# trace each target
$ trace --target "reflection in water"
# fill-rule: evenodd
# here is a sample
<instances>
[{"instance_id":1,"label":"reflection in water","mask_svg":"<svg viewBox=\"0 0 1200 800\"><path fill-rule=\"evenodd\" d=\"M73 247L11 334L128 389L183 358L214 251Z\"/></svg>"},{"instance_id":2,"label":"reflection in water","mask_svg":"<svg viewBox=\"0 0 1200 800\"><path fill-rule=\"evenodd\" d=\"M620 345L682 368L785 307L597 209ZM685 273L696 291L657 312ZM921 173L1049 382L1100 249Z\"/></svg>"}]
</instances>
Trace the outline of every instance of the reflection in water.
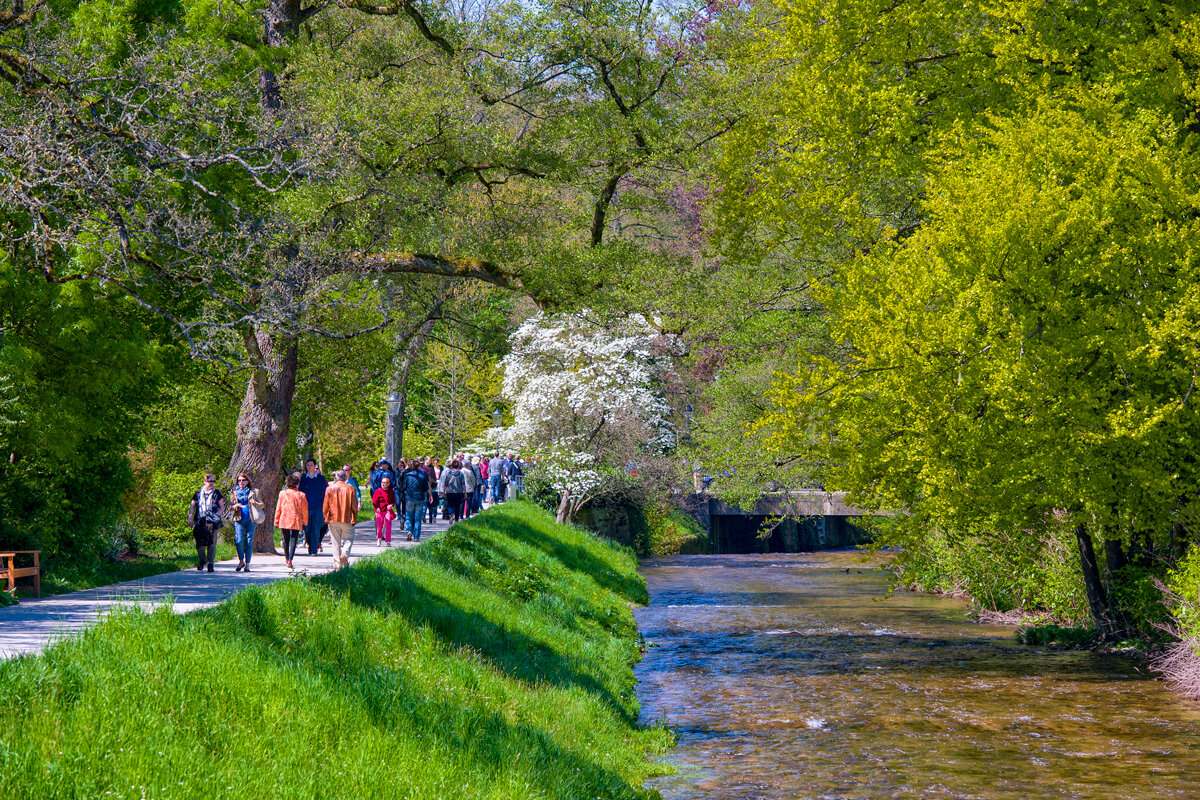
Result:
<instances>
[{"instance_id":1,"label":"reflection in water","mask_svg":"<svg viewBox=\"0 0 1200 800\"><path fill-rule=\"evenodd\" d=\"M665 722L678 732L678 745L669 756L678 773L652 782L666 798L826 798L1200 798L1200 706L1184 704L1129 659L1075 651L1062 652L1017 645L1010 629L969 623L962 602L902 592L886 599L887 577L863 565L853 552L796 555L688 556L645 562L643 571L652 594L651 606L635 612L649 649L638 669L643 723Z\"/></svg>"}]
</instances>

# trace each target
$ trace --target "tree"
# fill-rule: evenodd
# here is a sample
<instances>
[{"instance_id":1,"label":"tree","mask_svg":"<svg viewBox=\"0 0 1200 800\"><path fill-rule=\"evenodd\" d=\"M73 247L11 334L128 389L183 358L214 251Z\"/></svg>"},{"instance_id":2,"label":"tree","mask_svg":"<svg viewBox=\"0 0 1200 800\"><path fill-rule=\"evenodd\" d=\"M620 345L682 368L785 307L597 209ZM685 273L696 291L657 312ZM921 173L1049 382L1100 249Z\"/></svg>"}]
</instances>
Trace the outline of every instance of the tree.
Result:
<instances>
[{"instance_id":1,"label":"tree","mask_svg":"<svg viewBox=\"0 0 1200 800\"><path fill-rule=\"evenodd\" d=\"M821 307L829 343L776 378L769 409L753 430L775 460L804 459L824 483L853 490L859 503L910 511L924 518L1015 537L1035 532L1056 512L1073 519L1092 616L1105 639L1120 636L1123 627L1106 594L1092 537L1104 543L1108 572L1117 578L1130 542L1150 532L1163 533L1181 498L1197 491L1192 444L1199 434L1191 387L1197 353L1193 339L1197 168L1193 117L1196 20L1167 7L1124 7L1109 25L1112 8L1018 4L984 10L937 4L897 8L872 19L870 9L846 6L841 15L796 2L767 46L783 61L780 124L754 128L733 150L774 135L782 144L748 169L731 165L734 185L756 191L727 197L727 209L751 210L764 229L734 232L742 243L799 246L828 255L824 278L806 290ZM820 119L840 102L846 105L837 120Z\"/></svg>"},{"instance_id":2,"label":"tree","mask_svg":"<svg viewBox=\"0 0 1200 800\"><path fill-rule=\"evenodd\" d=\"M525 321L511 337L511 350L501 363L504 372L503 393L510 401L514 425L494 434L504 446L516 448L546 472L560 497L557 519L568 522L587 501L603 491L614 475L623 474L630 465L667 455L677 443L672 408L660 392L671 371L671 340L658 334L642 317L629 317L604 325L581 314L552 316L540 314Z\"/></svg>"},{"instance_id":3,"label":"tree","mask_svg":"<svg viewBox=\"0 0 1200 800\"><path fill-rule=\"evenodd\" d=\"M570 296L628 258L627 246L600 252L621 183L651 174L695 145L672 124L683 69L675 53L655 47L672 20L640 2L584 9L550 4L537 10L503 6L472 26L430 15L412 3L381 6L351 0L306 6L296 0L270 0L263 6L194 1L174 6L67 4L68 19L34 25L37 10L17 3L0 19L8 117L12 174L34 175L8 183L25 250L22 263L56 281L92 277L120 287L145 306L171 319L200 355L250 367L229 471L249 471L272 500L290 427L300 339L355 336L365 329L313 324L321 310L376 305L379 326L389 325L397 298L420 290L415 274L483 281L550 300ZM81 58L72 40L102 51L96 59ZM259 529L256 547L270 547L271 525ZM412 28L380 21L405 16ZM418 53L406 62L392 58L396 52ZM257 71L257 87L239 80ZM312 36L296 41L303 24Z\"/></svg>"}]
</instances>

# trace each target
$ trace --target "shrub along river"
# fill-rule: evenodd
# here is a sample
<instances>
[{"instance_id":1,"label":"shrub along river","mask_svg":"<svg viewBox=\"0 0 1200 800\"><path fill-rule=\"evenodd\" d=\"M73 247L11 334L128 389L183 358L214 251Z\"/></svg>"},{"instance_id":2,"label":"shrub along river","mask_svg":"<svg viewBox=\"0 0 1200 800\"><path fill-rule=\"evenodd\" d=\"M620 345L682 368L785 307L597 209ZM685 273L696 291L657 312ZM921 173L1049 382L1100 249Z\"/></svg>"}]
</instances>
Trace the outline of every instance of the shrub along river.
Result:
<instances>
[{"instance_id":1,"label":"shrub along river","mask_svg":"<svg viewBox=\"0 0 1200 800\"><path fill-rule=\"evenodd\" d=\"M651 782L668 799L842 798L1200 798L1200 706L1183 702L1130 658L1016 644L1012 628L975 625L960 601L904 592L887 597L887 575L862 563L857 553L841 553L689 556L646 561L642 570L651 591L651 604L635 613L649 649L638 669L643 723L664 723L677 731L678 744L669 757L678 773Z\"/></svg>"}]
</instances>

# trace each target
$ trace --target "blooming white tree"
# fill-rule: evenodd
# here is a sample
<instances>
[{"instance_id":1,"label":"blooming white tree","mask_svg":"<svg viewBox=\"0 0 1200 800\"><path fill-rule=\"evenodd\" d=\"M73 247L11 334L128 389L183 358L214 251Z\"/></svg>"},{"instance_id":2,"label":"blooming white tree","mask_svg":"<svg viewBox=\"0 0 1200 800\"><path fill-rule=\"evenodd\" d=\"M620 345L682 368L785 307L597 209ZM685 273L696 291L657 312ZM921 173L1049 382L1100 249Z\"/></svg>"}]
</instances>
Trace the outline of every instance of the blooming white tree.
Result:
<instances>
[{"instance_id":1,"label":"blooming white tree","mask_svg":"<svg viewBox=\"0 0 1200 800\"><path fill-rule=\"evenodd\" d=\"M492 431L497 440L534 458L560 494L558 520L569 521L586 501L600 493L640 459L660 457L676 447L676 430L662 389L671 377L672 338L659 334L641 315L601 325L581 314L537 315L524 322L510 337L511 353L503 359L503 393L511 404L514 424L502 431Z\"/></svg>"}]
</instances>

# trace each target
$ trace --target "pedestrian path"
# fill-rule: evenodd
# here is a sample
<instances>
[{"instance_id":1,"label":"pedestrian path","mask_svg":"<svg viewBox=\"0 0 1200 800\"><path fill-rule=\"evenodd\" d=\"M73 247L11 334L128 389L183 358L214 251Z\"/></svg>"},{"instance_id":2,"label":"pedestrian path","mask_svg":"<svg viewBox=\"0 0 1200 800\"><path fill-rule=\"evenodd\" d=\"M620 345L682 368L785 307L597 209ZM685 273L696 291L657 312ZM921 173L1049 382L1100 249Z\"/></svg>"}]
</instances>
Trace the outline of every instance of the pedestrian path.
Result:
<instances>
[{"instance_id":1,"label":"pedestrian path","mask_svg":"<svg viewBox=\"0 0 1200 800\"><path fill-rule=\"evenodd\" d=\"M329 572L335 565L330 538L325 538L325 552L312 557L298 552L293 562L295 571L288 570L281 555L254 554L249 572L235 572L236 559L218 562L213 573L192 568L113 585L39 599L23 598L18 605L0 608L0 658L39 652L54 640L73 634L94 623L114 608L136 606L147 610L171 602L175 611L181 613L216 605L243 588L264 585L298 574L317 575ZM350 558L351 563L379 554L386 549L376 546L374 519L357 523ZM449 524L439 519L422 527L422 540L446 530ZM405 541L405 534L393 532L392 547L407 548L418 543Z\"/></svg>"}]
</instances>

